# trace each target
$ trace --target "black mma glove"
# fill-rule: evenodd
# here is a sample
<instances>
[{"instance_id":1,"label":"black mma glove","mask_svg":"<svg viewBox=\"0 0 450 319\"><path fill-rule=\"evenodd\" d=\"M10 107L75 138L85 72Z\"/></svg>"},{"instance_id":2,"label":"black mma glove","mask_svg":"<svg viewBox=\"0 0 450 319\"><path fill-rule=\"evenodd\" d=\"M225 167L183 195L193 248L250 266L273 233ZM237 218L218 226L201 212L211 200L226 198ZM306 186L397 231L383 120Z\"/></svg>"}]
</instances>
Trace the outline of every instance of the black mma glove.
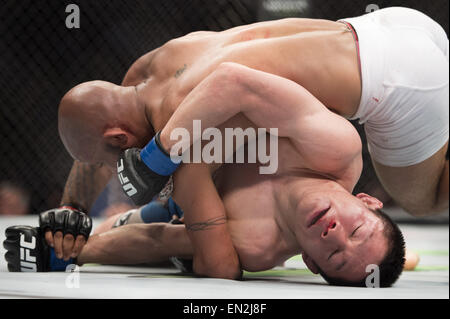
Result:
<instances>
[{"instance_id":1,"label":"black mma glove","mask_svg":"<svg viewBox=\"0 0 450 319\"><path fill-rule=\"evenodd\" d=\"M80 209L69 206L62 206L59 208L53 209L40 213L39 218L39 225L44 235L47 230L51 230L54 235L56 231L61 231L63 235L72 234L75 238L79 235L83 235L87 240L89 236L92 228L92 219Z\"/></svg>"},{"instance_id":2,"label":"black mma glove","mask_svg":"<svg viewBox=\"0 0 450 319\"><path fill-rule=\"evenodd\" d=\"M5 232L6 238L3 243L3 245L6 250L5 258L10 272L36 272L59 271L64 271L68 265L75 263L75 260L71 259L65 261L61 259L57 259L52 248L48 246L44 237L44 234L39 227L23 226L13 226L7 228Z\"/></svg>"},{"instance_id":3,"label":"black mma glove","mask_svg":"<svg viewBox=\"0 0 450 319\"><path fill-rule=\"evenodd\" d=\"M179 164L172 161L168 153L162 147L159 140L159 131L148 145L141 150L137 148L132 148L121 152L117 165L117 169L118 177L124 191L133 201L135 205L140 206L148 203L162 190L169 180L171 174L175 171Z\"/></svg>"}]
</instances>

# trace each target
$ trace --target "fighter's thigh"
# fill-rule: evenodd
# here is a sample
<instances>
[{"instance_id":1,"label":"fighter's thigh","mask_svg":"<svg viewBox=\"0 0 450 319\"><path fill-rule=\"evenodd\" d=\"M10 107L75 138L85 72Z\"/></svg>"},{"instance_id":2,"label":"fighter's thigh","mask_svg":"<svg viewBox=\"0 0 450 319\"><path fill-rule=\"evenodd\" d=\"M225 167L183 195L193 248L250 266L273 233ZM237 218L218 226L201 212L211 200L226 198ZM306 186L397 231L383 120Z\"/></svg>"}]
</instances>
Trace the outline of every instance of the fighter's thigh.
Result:
<instances>
[{"instance_id":1,"label":"fighter's thigh","mask_svg":"<svg viewBox=\"0 0 450 319\"><path fill-rule=\"evenodd\" d=\"M376 172L384 188L394 200L398 204L403 208L412 214L417 215L422 215L427 214L427 210L433 209L436 203L437 195L439 191L439 186L442 175L444 173L446 144L436 153L433 156L422 162L411 166L403 167L392 167L384 165L372 160Z\"/></svg>"}]
</instances>

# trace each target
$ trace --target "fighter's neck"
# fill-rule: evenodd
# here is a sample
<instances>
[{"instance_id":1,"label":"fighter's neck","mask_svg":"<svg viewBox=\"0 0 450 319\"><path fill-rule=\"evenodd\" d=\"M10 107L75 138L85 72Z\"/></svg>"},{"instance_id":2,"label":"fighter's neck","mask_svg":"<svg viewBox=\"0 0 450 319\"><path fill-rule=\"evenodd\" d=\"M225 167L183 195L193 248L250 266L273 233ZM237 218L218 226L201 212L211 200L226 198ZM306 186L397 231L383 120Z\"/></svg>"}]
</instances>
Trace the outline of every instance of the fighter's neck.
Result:
<instances>
[{"instance_id":1,"label":"fighter's neck","mask_svg":"<svg viewBox=\"0 0 450 319\"><path fill-rule=\"evenodd\" d=\"M172 82L169 80L162 80L155 76L151 76L143 82L135 86L139 102L141 104L145 107L145 116L152 129L155 133L163 129L175 110L178 104L171 101L171 96L169 96L170 89Z\"/></svg>"},{"instance_id":2,"label":"fighter's neck","mask_svg":"<svg viewBox=\"0 0 450 319\"><path fill-rule=\"evenodd\" d=\"M153 136L156 134L157 130L155 130L153 116L155 112L155 111L152 107L152 105L147 102L147 99L143 91L146 85L146 82L142 82L142 83L135 86L134 87L134 92L138 107L141 110L142 116L144 119L150 135Z\"/></svg>"}]
</instances>

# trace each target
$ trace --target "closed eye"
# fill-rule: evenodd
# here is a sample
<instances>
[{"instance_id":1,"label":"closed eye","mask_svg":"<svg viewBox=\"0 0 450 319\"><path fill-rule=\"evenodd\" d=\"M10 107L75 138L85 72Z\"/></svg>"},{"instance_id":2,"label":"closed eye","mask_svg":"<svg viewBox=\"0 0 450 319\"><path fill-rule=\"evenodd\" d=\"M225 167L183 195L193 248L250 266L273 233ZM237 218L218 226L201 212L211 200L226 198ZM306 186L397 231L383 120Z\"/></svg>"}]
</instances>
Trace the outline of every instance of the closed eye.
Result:
<instances>
[{"instance_id":1,"label":"closed eye","mask_svg":"<svg viewBox=\"0 0 450 319\"><path fill-rule=\"evenodd\" d=\"M358 226L351 234L350 237L353 237L357 231L362 225Z\"/></svg>"},{"instance_id":2,"label":"closed eye","mask_svg":"<svg viewBox=\"0 0 450 319\"><path fill-rule=\"evenodd\" d=\"M328 261L334 254L338 253L339 250L338 249L336 250L330 254L330 256L328 257Z\"/></svg>"}]
</instances>

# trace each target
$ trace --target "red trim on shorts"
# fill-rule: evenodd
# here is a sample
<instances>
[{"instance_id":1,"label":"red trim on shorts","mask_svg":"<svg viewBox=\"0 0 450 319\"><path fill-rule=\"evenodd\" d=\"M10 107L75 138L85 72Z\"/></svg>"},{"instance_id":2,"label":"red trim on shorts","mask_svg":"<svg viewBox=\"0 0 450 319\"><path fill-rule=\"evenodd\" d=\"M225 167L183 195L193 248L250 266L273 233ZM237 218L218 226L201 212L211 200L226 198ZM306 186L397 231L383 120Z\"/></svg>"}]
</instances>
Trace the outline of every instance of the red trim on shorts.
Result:
<instances>
[{"instance_id":1,"label":"red trim on shorts","mask_svg":"<svg viewBox=\"0 0 450 319\"><path fill-rule=\"evenodd\" d=\"M358 35L356 31L353 26L349 23L345 21L339 21L345 24L348 27L352 34L354 38L356 46L357 51L358 61L360 71L361 73L361 61L360 54L359 39Z\"/></svg>"}]
</instances>

